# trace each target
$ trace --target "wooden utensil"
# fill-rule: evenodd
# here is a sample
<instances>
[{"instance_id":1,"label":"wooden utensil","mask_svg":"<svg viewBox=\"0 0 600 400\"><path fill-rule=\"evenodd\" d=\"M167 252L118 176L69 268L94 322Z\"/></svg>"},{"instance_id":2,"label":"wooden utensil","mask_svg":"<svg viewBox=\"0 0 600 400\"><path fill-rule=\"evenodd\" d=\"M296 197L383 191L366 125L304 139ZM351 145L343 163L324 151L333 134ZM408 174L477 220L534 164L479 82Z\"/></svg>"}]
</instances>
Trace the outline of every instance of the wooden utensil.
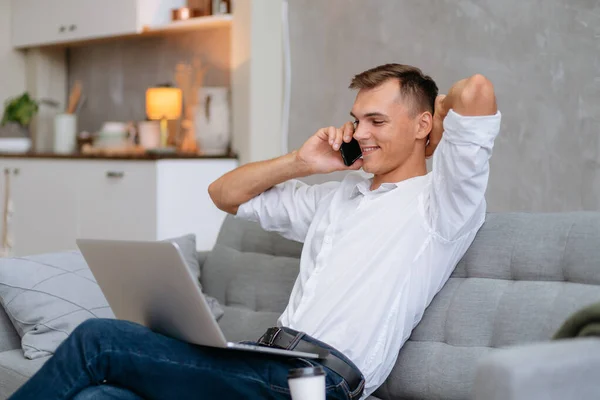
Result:
<instances>
[{"instance_id":1,"label":"wooden utensil","mask_svg":"<svg viewBox=\"0 0 600 400\"><path fill-rule=\"evenodd\" d=\"M82 86L81 81L77 80L74 84L72 88L70 93L68 106L66 112L68 114L74 114L77 108L81 95L82 90Z\"/></svg>"}]
</instances>

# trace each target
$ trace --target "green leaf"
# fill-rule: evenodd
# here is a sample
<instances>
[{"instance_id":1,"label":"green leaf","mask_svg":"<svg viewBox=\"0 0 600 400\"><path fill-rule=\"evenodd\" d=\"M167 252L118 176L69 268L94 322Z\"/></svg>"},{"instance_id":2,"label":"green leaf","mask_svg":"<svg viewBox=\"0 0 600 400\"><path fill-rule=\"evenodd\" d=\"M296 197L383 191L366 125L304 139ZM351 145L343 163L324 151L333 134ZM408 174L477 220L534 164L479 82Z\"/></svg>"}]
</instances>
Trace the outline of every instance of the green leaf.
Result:
<instances>
[{"instance_id":1,"label":"green leaf","mask_svg":"<svg viewBox=\"0 0 600 400\"><path fill-rule=\"evenodd\" d=\"M24 127L27 127L37 112L39 107L38 103L30 97L27 91L20 96L9 99L5 102L5 107L3 116L0 124L4 125L8 122L15 122Z\"/></svg>"}]
</instances>

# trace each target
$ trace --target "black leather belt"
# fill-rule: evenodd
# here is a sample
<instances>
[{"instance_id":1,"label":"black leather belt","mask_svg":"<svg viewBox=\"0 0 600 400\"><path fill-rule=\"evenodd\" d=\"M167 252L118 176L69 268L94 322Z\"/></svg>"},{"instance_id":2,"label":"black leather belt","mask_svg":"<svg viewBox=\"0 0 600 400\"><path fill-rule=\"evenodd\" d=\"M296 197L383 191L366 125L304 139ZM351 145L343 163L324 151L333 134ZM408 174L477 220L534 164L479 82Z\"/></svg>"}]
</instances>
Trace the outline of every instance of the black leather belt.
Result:
<instances>
[{"instance_id":1,"label":"black leather belt","mask_svg":"<svg viewBox=\"0 0 600 400\"><path fill-rule=\"evenodd\" d=\"M353 398L360 398L364 388L364 380L357 368L350 365L345 361L331 352L328 348L320 346L318 343L311 342L305 339L306 334L302 332L297 332L289 328L284 328L274 327L268 329L264 335L258 340L258 344L265 346L310 353L314 353L319 355L318 362L341 376L349 386L351 392L357 392Z\"/></svg>"}]
</instances>

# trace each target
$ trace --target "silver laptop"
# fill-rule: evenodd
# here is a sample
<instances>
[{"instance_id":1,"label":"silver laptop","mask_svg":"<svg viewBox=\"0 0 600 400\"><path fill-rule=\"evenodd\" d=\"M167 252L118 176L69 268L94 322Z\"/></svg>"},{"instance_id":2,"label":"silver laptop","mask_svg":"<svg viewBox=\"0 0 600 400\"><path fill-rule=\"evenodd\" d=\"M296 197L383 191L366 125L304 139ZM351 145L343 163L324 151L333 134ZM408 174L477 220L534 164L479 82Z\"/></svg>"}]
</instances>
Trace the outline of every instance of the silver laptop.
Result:
<instances>
[{"instance_id":1,"label":"silver laptop","mask_svg":"<svg viewBox=\"0 0 600 400\"><path fill-rule=\"evenodd\" d=\"M271 348L238 343L228 342L210 311L206 300L185 261L177 245L171 242L151 242L78 239L77 244L117 318L138 323L147 327L154 331L189 343L212 347L258 352L291 357L318 358L317 354Z\"/></svg>"}]
</instances>

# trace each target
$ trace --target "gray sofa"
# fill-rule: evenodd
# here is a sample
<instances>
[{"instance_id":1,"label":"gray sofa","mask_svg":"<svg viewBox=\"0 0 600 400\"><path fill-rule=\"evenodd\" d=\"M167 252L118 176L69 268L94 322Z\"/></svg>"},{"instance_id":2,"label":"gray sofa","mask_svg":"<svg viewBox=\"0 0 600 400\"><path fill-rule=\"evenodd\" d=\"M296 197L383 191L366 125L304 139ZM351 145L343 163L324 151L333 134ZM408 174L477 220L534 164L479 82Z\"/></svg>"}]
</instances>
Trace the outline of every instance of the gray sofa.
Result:
<instances>
[{"instance_id":1,"label":"gray sofa","mask_svg":"<svg viewBox=\"0 0 600 400\"><path fill-rule=\"evenodd\" d=\"M600 213L577 212L573 213L541 214L514 213L490 214L471 247L459 264L446 285L434 299L400 353L392 374L372 398L389 399L563 399L600 398L600 338L548 341L569 314L589 304L600 301ZM227 216L213 251L199 254L202 265L201 280L205 291L219 300L226 310L220 324L229 340L257 339L267 326L272 326L285 306L297 273L301 245L263 231L256 225ZM0 308L0 399L4 399L40 367L45 360L28 361L23 358L18 338L4 312Z\"/></svg>"}]
</instances>

